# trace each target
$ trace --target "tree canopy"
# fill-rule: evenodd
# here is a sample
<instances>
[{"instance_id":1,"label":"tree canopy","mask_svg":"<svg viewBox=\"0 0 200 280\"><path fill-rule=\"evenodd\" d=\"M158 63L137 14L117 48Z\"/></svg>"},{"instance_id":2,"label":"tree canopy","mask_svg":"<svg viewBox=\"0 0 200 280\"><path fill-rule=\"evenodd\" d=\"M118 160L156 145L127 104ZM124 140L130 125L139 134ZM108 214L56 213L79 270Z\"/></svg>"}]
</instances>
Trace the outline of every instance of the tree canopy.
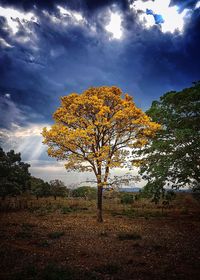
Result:
<instances>
[{"instance_id":1,"label":"tree canopy","mask_svg":"<svg viewBox=\"0 0 200 280\"><path fill-rule=\"evenodd\" d=\"M83 186L79 187L75 189L74 189L72 193L73 197L82 197L90 199L94 199L96 197L97 193L97 189L93 187L87 186Z\"/></svg>"},{"instance_id":2,"label":"tree canopy","mask_svg":"<svg viewBox=\"0 0 200 280\"><path fill-rule=\"evenodd\" d=\"M55 179L56 180L51 180L50 183L50 192L53 197L54 195L55 200L57 196L59 197L63 197L67 195L67 189L63 182L61 180Z\"/></svg>"},{"instance_id":3,"label":"tree canopy","mask_svg":"<svg viewBox=\"0 0 200 280\"><path fill-rule=\"evenodd\" d=\"M51 157L55 157L58 159L67 161L65 166L68 170L89 171L93 171L96 177L98 188L98 220L102 222L102 188L107 185L108 177L111 168L128 166L127 157L131 150L127 148L141 147L148 142L149 138L153 137L160 126L156 123L151 121L149 117L140 109L136 107L131 96L126 94L122 97L122 91L118 88L114 86L110 87L103 86L90 88L81 94L73 93L67 96L61 97L61 105L56 111L53 116L55 123L48 131L45 127L43 133L44 139L44 143L49 146L48 153Z\"/></svg>"},{"instance_id":4,"label":"tree canopy","mask_svg":"<svg viewBox=\"0 0 200 280\"><path fill-rule=\"evenodd\" d=\"M16 153L12 150L11 149L8 153L4 152L2 148L0 146L0 195L1 197L5 197L8 195L15 195L20 194L25 191L29 189L30 185L30 174L28 170L28 168L31 166L21 161L21 157L20 153Z\"/></svg>"},{"instance_id":5,"label":"tree canopy","mask_svg":"<svg viewBox=\"0 0 200 280\"><path fill-rule=\"evenodd\" d=\"M51 195L50 186L51 185L47 182L46 182L40 178L37 178L33 176L31 176L31 193L37 197L37 199L40 197L46 197Z\"/></svg>"},{"instance_id":6,"label":"tree canopy","mask_svg":"<svg viewBox=\"0 0 200 280\"><path fill-rule=\"evenodd\" d=\"M178 188L187 186L192 188L194 190L199 189L200 175L200 83L196 83L191 87L178 92L173 91L165 94L161 97L159 101L154 101L151 107L147 112L148 116L154 121L160 123L163 129L158 131L156 137L144 148L138 152L138 154L142 160L142 163L140 172L148 182L146 187L156 196L159 196L163 192L163 188L166 187Z\"/></svg>"}]
</instances>

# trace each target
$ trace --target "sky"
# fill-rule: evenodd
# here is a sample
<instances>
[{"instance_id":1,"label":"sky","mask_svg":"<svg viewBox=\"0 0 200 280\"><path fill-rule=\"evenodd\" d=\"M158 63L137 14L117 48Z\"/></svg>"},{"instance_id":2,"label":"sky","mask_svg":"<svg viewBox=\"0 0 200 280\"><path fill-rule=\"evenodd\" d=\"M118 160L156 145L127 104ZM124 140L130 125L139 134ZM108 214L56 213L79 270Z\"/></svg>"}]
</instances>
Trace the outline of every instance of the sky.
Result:
<instances>
[{"instance_id":1,"label":"sky","mask_svg":"<svg viewBox=\"0 0 200 280\"><path fill-rule=\"evenodd\" d=\"M53 123L52 115L60 103L60 97L75 92L80 93L92 86L117 86L132 96L137 106L145 110L151 106L152 101L157 99L166 92L173 90L177 91L191 86L193 82L200 80L200 1L192 0L89 0L44 0L20 0L0 1L0 144L6 151L12 149L22 154L22 159L31 164L30 170L33 175L48 180L58 178L69 184L83 181L88 178L88 174L68 172L63 168L63 163L47 157L46 148L42 143L41 131L44 126L49 126ZM115 170L115 174L122 174L123 170Z\"/></svg>"}]
</instances>

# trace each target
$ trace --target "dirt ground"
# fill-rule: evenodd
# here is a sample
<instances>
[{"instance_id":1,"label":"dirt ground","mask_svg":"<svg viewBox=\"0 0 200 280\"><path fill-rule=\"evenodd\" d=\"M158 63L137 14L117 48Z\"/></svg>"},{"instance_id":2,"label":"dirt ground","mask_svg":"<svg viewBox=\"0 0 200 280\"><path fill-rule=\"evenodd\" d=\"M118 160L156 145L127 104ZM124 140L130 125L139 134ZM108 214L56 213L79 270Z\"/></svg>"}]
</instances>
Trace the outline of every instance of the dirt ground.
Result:
<instances>
[{"instance_id":1,"label":"dirt ground","mask_svg":"<svg viewBox=\"0 0 200 280\"><path fill-rule=\"evenodd\" d=\"M104 215L104 223L98 225L94 214L84 212L63 214L59 212L50 213L46 215L37 215L27 210L0 214L0 279L4 280L15 279L48 279L52 280L79 279L134 279L139 280L160 279L170 279L193 280L200 279L200 219L199 214L164 217L141 218L143 217L131 218L120 216Z\"/></svg>"}]
</instances>

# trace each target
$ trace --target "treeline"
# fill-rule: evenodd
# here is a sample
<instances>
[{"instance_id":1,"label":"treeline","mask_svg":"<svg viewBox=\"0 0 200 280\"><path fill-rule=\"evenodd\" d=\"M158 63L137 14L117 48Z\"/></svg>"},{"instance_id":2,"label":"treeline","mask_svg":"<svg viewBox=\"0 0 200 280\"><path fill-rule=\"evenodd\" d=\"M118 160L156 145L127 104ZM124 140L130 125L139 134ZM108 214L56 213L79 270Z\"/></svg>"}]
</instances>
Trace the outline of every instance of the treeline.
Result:
<instances>
[{"instance_id":1,"label":"treeline","mask_svg":"<svg viewBox=\"0 0 200 280\"><path fill-rule=\"evenodd\" d=\"M49 182L44 182L41 178L31 177L30 184L30 193L35 196L38 200L41 197L48 197L53 196L55 200L59 197L81 197L87 199L95 199L97 194L97 189L89 186L85 186L77 187L76 189L72 189L66 186L65 185L61 180L56 179Z\"/></svg>"},{"instance_id":2,"label":"treeline","mask_svg":"<svg viewBox=\"0 0 200 280\"><path fill-rule=\"evenodd\" d=\"M97 188L92 187L88 186L75 187L67 186L60 180L56 179L49 182L44 181L43 179L32 176L29 170L30 165L26 163L22 162L20 153L16 153L12 150L6 153L0 146L0 196L3 200L7 197L13 197L26 194L33 195L38 199L44 197L54 197L55 201L59 197L71 197L76 198L80 197L86 199L96 199L97 195ZM133 195L129 194L119 194L118 192L108 191L104 192L104 198L114 198L118 197L122 199L121 203L130 203L130 201L133 201Z\"/></svg>"},{"instance_id":3,"label":"treeline","mask_svg":"<svg viewBox=\"0 0 200 280\"><path fill-rule=\"evenodd\" d=\"M40 178L33 177L29 171L30 165L26 163L22 162L20 153L15 153L13 149L6 153L0 146L0 197L4 200L6 197L22 195L23 194L29 194L33 195L38 199L41 197L48 197L52 196L55 200L58 197L82 197L91 199L96 198L96 189L88 186L79 187L75 189L71 189L65 185L62 181L57 179L46 182Z\"/></svg>"}]
</instances>

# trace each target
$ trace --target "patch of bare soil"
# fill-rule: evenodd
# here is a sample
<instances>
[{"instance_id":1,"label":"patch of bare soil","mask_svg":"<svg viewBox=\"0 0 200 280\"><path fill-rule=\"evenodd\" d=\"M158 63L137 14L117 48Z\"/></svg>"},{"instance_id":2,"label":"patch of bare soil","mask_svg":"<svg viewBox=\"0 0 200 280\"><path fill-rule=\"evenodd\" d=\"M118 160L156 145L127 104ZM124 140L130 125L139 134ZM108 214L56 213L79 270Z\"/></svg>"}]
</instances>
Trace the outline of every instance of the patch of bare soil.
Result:
<instances>
[{"instance_id":1,"label":"patch of bare soil","mask_svg":"<svg viewBox=\"0 0 200 280\"><path fill-rule=\"evenodd\" d=\"M42 216L37 216L27 211L18 211L20 212L0 213L0 279L4 280L15 279L46 279L54 280L77 279L135 279L139 280L160 279L193 280L200 279L200 221L199 216L189 216L153 218L147 219L141 218L113 217L107 214L104 223L98 224L93 215L72 213L65 215L57 212Z\"/></svg>"}]
</instances>

